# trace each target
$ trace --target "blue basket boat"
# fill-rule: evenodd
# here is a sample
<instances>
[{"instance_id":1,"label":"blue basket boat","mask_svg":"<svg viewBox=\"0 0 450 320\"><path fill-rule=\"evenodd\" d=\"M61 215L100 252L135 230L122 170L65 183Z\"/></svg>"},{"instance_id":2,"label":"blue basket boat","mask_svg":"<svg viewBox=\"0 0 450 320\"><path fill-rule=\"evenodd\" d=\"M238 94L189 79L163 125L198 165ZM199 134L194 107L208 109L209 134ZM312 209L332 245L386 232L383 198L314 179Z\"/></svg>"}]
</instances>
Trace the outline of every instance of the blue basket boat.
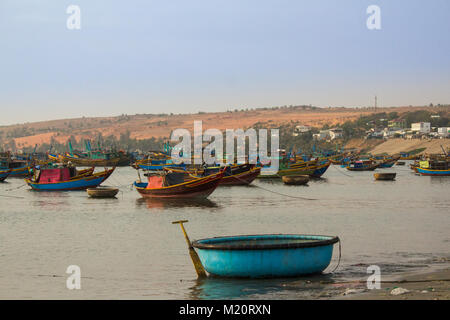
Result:
<instances>
[{"instance_id":1,"label":"blue basket boat","mask_svg":"<svg viewBox=\"0 0 450 320\"><path fill-rule=\"evenodd\" d=\"M194 241L192 245L196 250L205 270L212 275L226 277L260 278L289 277L319 273L325 270L330 263L333 251L333 245L340 241L338 237L332 236L308 235L292 235L271 234L267 235L254 235L234 236L210 238Z\"/></svg>"}]
</instances>

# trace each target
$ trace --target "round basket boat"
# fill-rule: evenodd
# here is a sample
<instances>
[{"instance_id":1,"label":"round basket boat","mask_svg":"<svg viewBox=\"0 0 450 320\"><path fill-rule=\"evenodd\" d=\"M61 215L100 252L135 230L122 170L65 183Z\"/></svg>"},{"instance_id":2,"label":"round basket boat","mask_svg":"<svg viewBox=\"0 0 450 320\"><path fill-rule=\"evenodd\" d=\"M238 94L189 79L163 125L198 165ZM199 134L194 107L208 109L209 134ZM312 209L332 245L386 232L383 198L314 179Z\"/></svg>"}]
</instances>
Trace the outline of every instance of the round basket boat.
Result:
<instances>
[{"instance_id":1,"label":"round basket boat","mask_svg":"<svg viewBox=\"0 0 450 320\"><path fill-rule=\"evenodd\" d=\"M307 184L310 179L309 176L305 175L298 175L296 176L282 176L282 181L287 185L302 185Z\"/></svg>"},{"instance_id":2,"label":"round basket boat","mask_svg":"<svg viewBox=\"0 0 450 320\"><path fill-rule=\"evenodd\" d=\"M374 173L374 176L376 180L394 180L396 176L396 173Z\"/></svg>"},{"instance_id":3,"label":"round basket boat","mask_svg":"<svg viewBox=\"0 0 450 320\"><path fill-rule=\"evenodd\" d=\"M307 235L272 235L251 235L211 238L194 241L192 245L196 248L200 259L206 271L215 276L249 278L265 278L288 277L319 273L326 269L332 259L333 245L339 241L339 237L331 236Z\"/></svg>"},{"instance_id":4,"label":"round basket boat","mask_svg":"<svg viewBox=\"0 0 450 320\"><path fill-rule=\"evenodd\" d=\"M106 187L98 187L96 188L89 188L88 187L87 192L90 197L97 198L114 198L117 194L119 190L118 188Z\"/></svg>"}]
</instances>

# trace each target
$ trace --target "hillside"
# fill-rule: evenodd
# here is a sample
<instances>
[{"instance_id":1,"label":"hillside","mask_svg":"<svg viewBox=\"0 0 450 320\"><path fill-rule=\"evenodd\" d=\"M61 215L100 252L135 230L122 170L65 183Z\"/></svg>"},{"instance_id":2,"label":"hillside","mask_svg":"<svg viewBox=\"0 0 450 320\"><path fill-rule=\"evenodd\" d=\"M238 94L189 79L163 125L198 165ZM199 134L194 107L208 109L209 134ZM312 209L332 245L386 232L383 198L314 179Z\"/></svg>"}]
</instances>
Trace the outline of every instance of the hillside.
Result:
<instances>
[{"instance_id":1,"label":"hillside","mask_svg":"<svg viewBox=\"0 0 450 320\"><path fill-rule=\"evenodd\" d=\"M194 120L203 120L203 129L214 128L222 130L229 129L248 128L257 124L270 128L278 127L284 124L300 124L318 127L325 125L333 126L357 119L361 116L384 112L396 112L400 114L411 111L424 110L440 111L443 107L407 107L385 108L321 108L306 106L292 106L288 107L281 107L211 113L200 112L196 114L165 114L157 115L147 114L125 115L113 117L106 117L67 119L21 124L0 127L0 141L2 145L13 141L18 148L32 147L36 144L50 143L52 139L60 143L65 143L71 136L78 141L84 138L94 139L100 135L104 137L113 136L117 138L128 133L130 138L139 140L152 138L162 138L169 137L172 130L178 128L185 128L192 131Z\"/></svg>"}]
</instances>

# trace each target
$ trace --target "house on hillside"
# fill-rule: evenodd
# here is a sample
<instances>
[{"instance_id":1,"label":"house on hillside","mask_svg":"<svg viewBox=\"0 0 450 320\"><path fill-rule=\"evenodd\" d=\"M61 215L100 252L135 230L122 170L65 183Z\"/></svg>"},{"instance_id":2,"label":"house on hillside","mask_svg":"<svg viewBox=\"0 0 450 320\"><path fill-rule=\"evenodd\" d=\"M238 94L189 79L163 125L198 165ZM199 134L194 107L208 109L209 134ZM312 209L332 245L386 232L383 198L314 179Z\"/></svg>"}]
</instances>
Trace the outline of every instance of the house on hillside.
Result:
<instances>
[{"instance_id":1,"label":"house on hillside","mask_svg":"<svg viewBox=\"0 0 450 320\"><path fill-rule=\"evenodd\" d=\"M293 136L297 136L311 131L311 128L309 126L303 125L297 125L294 129Z\"/></svg>"},{"instance_id":2,"label":"house on hillside","mask_svg":"<svg viewBox=\"0 0 450 320\"><path fill-rule=\"evenodd\" d=\"M437 132L439 136L440 137L446 138L450 137L450 127L441 127L437 129Z\"/></svg>"},{"instance_id":3,"label":"house on hillside","mask_svg":"<svg viewBox=\"0 0 450 320\"><path fill-rule=\"evenodd\" d=\"M329 132L330 140L339 139L337 138L342 138L343 134L343 129L339 128L332 128L334 129L329 129Z\"/></svg>"},{"instance_id":4,"label":"house on hillside","mask_svg":"<svg viewBox=\"0 0 450 320\"><path fill-rule=\"evenodd\" d=\"M406 128L407 124L405 119L396 119L392 120L389 120L388 123L388 128L402 129Z\"/></svg>"},{"instance_id":5,"label":"house on hillside","mask_svg":"<svg viewBox=\"0 0 450 320\"><path fill-rule=\"evenodd\" d=\"M318 140L329 140L329 141L337 139L342 137L343 135L343 129L339 128L334 128L326 130L322 130L317 134L313 134L313 139Z\"/></svg>"},{"instance_id":6,"label":"house on hillside","mask_svg":"<svg viewBox=\"0 0 450 320\"><path fill-rule=\"evenodd\" d=\"M427 134L431 132L431 126L430 122L421 122L417 123L412 123L411 126L411 131L417 133L423 134Z\"/></svg>"}]
</instances>

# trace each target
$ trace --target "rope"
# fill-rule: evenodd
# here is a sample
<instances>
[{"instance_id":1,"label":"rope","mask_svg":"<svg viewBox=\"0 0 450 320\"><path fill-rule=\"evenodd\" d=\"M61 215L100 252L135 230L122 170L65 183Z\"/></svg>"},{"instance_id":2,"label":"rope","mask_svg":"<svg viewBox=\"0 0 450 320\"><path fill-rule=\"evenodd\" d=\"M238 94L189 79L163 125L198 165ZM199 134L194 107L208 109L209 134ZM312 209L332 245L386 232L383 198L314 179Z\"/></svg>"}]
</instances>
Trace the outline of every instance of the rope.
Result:
<instances>
[{"instance_id":1,"label":"rope","mask_svg":"<svg viewBox=\"0 0 450 320\"><path fill-rule=\"evenodd\" d=\"M351 175L349 175L343 172L337 167L336 166L337 171L346 176L353 178L353 176Z\"/></svg>"},{"instance_id":2,"label":"rope","mask_svg":"<svg viewBox=\"0 0 450 320\"><path fill-rule=\"evenodd\" d=\"M262 187L258 185L253 185L253 186L269 192L280 195L292 198L295 198L305 200L316 200L318 199L307 198L303 197L295 196L290 195L278 192L268 189ZM234 178L243 182L248 185L250 184L246 181L238 177L234 177Z\"/></svg>"},{"instance_id":3,"label":"rope","mask_svg":"<svg viewBox=\"0 0 450 320\"><path fill-rule=\"evenodd\" d=\"M0 193L0 197L3 197L16 198L24 199L24 197L17 196L5 195L1 195Z\"/></svg>"},{"instance_id":4,"label":"rope","mask_svg":"<svg viewBox=\"0 0 450 320\"><path fill-rule=\"evenodd\" d=\"M278 192L268 189L262 187L258 185L252 185L263 190L276 194L292 198L300 199L305 200L317 200L317 199L302 197L298 196L294 196Z\"/></svg>"},{"instance_id":5,"label":"rope","mask_svg":"<svg viewBox=\"0 0 450 320\"><path fill-rule=\"evenodd\" d=\"M27 184L22 184L24 185L21 185L18 187L13 188L5 189L5 191L17 190L23 187L27 186Z\"/></svg>"},{"instance_id":6,"label":"rope","mask_svg":"<svg viewBox=\"0 0 450 320\"><path fill-rule=\"evenodd\" d=\"M338 262L334 269L327 274L331 274L335 272L339 266L341 261L341 241L338 237L339 249L339 253Z\"/></svg>"}]
</instances>

